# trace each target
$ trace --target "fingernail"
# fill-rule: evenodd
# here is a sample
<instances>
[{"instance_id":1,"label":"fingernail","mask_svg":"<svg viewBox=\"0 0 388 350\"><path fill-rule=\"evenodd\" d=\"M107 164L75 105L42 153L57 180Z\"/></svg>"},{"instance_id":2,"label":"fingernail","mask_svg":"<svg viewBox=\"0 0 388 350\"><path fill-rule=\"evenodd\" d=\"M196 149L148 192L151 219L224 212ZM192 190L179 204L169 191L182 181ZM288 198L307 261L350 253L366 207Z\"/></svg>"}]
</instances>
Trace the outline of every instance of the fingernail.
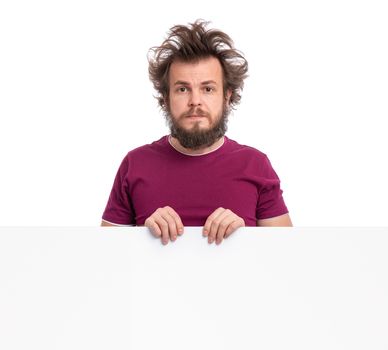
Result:
<instances>
[{"instance_id":1,"label":"fingernail","mask_svg":"<svg viewBox=\"0 0 388 350\"><path fill-rule=\"evenodd\" d=\"M179 234L182 234L183 232L183 228L179 228L178 232L179 230Z\"/></svg>"},{"instance_id":2,"label":"fingernail","mask_svg":"<svg viewBox=\"0 0 388 350\"><path fill-rule=\"evenodd\" d=\"M203 231L203 236L207 236L208 235L208 231L206 230Z\"/></svg>"},{"instance_id":3,"label":"fingernail","mask_svg":"<svg viewBox=\"0 0 388 350\"><path fill-rule=\"evenodd\" d=\"M211 243L213 242L213 239L211 238L209 238L208 242Z\"/></svg>"}]
</instances>

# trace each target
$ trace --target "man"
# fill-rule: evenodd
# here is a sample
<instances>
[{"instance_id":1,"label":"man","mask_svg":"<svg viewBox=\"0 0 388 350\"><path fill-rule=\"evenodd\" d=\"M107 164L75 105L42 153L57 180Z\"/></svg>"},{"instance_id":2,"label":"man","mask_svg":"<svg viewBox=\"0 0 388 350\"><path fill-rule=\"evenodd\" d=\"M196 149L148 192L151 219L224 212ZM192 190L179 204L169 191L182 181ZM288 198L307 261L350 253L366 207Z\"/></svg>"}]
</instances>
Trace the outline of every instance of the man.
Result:
<instances>
[{"instance_id":1,"label":"man","mask_svg":"<svg viewBox=\"0 0 388 350\"><path fill-rule=\"evenodd\" d=\"M266 155L252 147L241 145L225 136L228 115L233 107L240 102L243 82L247 75L247 60L234 48L231 38L220 30L206 30L207 22L197 21L189 26L174 26L161 46L150 50L149 63L149 75L158 94L157 98L167 120L171 133L152 143L130 151L121 163L105 210L102 217L102 226L121 225L145 225L157 237L161 237L163 244L173 241L183 233L184 226L203 226L203 235L208 237L208 243L220 243L241 226L293 226L283 199L279 179Z\"/></svg>"}]
</instances>

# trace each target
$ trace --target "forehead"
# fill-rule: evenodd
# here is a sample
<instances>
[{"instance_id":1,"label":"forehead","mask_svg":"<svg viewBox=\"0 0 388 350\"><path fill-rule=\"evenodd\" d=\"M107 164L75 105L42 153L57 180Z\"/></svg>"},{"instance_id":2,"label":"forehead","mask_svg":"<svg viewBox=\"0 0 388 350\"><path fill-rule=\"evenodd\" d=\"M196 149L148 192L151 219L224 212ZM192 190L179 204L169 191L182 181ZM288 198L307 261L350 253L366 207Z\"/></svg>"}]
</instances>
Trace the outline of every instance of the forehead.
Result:
<instances>
[{"instance_id":1,"label":"forehead","mask_svg":"<svg viewBox=\"0 0 388 350\"><path fill-rule=\"evenodd\" d=\"M169 75L169 79L170 83L174 83L175 81L180 80L194 83L204 81L213 80L217 82L222 82L222 67L218 59L214 57L208 57L210 58L203 59L193 62L174 61L170 67Z\"/></svg>"}]
</instances>

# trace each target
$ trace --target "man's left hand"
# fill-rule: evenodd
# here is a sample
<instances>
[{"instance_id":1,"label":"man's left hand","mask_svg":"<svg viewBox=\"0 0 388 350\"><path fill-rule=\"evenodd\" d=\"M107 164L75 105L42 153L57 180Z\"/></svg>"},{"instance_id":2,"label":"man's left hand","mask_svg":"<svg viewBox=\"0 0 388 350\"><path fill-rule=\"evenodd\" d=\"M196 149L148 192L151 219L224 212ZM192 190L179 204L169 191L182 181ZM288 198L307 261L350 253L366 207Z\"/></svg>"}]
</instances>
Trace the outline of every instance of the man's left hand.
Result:
<instances>
[{"instance_id":1,"label":"man's left hand","mask_svg":"<svg viewBox=\"0 0 388 350\"><path fill-rule=\"evenodd\" d=\"M208 243L212 243L216 240L216 244L220 244L224 238L226 238L232 234L236 230L240 227L244 227L245 223L243 219L235 214L231 210L220 207L213 212L207 219L203 229L203 235L208 237Z\"/></svg>"}]
</instances>

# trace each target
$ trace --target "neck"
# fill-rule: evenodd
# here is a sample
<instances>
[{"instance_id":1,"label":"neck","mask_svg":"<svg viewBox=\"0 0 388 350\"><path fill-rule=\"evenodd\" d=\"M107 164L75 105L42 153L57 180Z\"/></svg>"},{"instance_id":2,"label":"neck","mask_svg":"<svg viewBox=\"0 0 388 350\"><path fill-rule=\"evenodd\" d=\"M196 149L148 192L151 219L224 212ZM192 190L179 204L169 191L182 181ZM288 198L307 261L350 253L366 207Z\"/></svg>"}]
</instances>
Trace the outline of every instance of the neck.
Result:
<instances>
[{"instance_id":1,"label":"neck","mask_svg":"<svg viewBox=\"0 0 388 350\"><path fill-rule=\"evenodd\" d=\"M197 149L193 150L193 149L183 147L180 143L178 139L170 135L169 138L171 144L177 151L190 155L201 155L209 153L216 150L217 149L223 145L224 141L224 136L221 137L217 140L210 146Z\"/></svg>"}]
</instances>

